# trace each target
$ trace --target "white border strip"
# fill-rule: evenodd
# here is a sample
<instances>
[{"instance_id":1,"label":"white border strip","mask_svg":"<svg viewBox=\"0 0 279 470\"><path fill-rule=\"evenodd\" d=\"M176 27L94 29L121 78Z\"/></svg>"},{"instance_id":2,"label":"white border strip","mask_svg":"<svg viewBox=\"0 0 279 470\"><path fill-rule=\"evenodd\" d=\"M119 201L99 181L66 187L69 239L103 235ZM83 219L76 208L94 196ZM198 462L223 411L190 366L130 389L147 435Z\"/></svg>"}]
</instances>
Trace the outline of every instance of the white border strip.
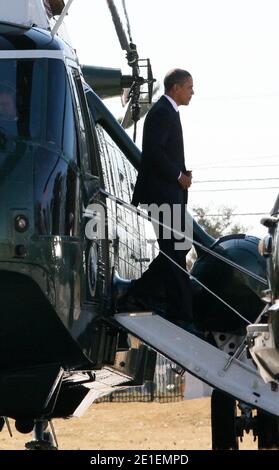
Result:
<instances>
[{"instance_id":1,"label":"white border strip","mask_svg":"<svg viewBox=\"0 0 279 470\"><path fill-rule=\"evenodd\" d=\"M63 51L59 50L9 50L3 51L4 50L0 51L0 59L8 59L8 58L12 59L21 58L47 58L60 59L64 61L65 61L65 57Z\"/></svg>"}]
</instances>

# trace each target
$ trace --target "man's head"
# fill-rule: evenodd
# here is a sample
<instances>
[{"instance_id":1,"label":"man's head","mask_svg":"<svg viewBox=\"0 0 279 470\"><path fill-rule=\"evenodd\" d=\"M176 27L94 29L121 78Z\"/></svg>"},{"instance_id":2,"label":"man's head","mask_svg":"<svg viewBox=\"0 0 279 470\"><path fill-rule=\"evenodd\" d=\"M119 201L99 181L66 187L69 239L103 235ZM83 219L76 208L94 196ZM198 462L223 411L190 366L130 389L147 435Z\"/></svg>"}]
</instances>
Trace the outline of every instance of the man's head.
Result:
<instances>
[{"instance_id":1,"label":"man's head","mask_svg":"<svg viewBox=\"0 0 279 470\"><path fill-rule=\"evenodd\" d=\"M193 87L193 81L192 77L190 73L182 69L177 68L169 71L166 75L164 81L165 93L169 96L176 102L178 106L181 105L188 105L194 92Z\"/></svg>"},{"instance_id":2,"label":"man's head","mask_svg":"<svg viewBox=\"0 0 279 470\"><path fill-rule=\"evenodd\" d=\"M16 98L14 89L10 86L6 84L0 84L0 119L12 120L16 119L17 114L16 107Z\"/></svg>"}]
</instances>

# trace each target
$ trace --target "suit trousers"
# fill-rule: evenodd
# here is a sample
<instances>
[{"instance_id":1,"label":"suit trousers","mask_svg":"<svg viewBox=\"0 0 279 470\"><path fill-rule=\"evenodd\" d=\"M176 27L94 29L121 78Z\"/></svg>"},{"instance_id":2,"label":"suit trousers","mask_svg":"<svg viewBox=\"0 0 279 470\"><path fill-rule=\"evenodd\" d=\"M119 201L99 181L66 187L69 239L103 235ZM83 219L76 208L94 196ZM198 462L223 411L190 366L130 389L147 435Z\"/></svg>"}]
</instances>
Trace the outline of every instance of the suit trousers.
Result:
<instances>
[{"instance_id":1,"label":"suit trousers","mask_svg":"<svg viewBox=\"0 0 279 470\"><path fill-rule=\"evenodd\" d=\"M132 293L137 297L151 299L152 306L152 298L158 298L158 296L163 295L166 302L167 309L166 316L172 320L180 320L188 322L192 322L192 292L190 279L188 274L183 271L186 270L186 256L189 250L183 249L178 249L179 243L178 238L171 232L167 238L163 228L154 221L153 224L156 233L160 251L156 258L152 261L148 268L138 280L134 281L132 289ZM181 226L183 231L185 226L185 210L182 215ZM158 221L163 222L163 217L160 212Z\"/></svg>"}]
</instances>

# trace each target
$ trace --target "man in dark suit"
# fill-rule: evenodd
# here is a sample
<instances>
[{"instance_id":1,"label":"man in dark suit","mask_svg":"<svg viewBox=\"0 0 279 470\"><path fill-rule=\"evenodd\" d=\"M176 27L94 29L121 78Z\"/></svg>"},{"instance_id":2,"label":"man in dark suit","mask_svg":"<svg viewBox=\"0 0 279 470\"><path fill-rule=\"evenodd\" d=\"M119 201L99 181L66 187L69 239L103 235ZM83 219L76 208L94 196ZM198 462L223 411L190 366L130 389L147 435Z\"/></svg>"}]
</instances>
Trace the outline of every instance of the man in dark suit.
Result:
<instances>
[{"instance_id":1,"label":"man in dark suit","mask_svg":"<svg viewBox=\"0 0 279 470\"><path fill-rule=\"evenodd\" d=\"M146 116L143 133L142 159L132 201L135 206L154 204L158 206L167 205L169 210L158 213L160 221L176 230L185 231L185 213L188 196L188 189L191 184L191 172L185 170L183 136L178 109L179 105L188 105L194 92L192 76L186 71L179 69L169 71L164 80L165 93L151 109ZM173 233L166 234L161 227L156 226L155 229L159 247L167 256L161 253L153 260L148 269L139 280L134 281L130 292L135 298L143 300L150 297L159 290L164 290L167 302L167 315L172 321L190 323L192 319L192 298L189 277L179 267L186 269L186 255L189 250L183 249L177 249L177 239ZM174 222L174 206L181 210L179 224ZM148 211L152 217L153 212Z\"/></svg>"}]
</instances>

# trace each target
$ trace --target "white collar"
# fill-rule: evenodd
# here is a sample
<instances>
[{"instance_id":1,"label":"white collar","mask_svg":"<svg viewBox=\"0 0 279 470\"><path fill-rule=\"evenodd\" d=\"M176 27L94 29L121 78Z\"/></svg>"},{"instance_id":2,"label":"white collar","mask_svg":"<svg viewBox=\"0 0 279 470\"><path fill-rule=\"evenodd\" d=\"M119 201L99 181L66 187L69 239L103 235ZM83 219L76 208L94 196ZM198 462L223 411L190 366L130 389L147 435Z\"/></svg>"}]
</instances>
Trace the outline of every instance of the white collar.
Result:
<instances>
[{"instance_id":1,"label":"white collar","mask_svg":"<svg viewBox=\"0 0 279 470\"><path fill-rule=\"evenodd\" d=\"M168 99L171 104L177 113L178 111L179 113L179 109L177 104L169 95L165 94L163 96Z\"/></svg>"}]
</instances>

